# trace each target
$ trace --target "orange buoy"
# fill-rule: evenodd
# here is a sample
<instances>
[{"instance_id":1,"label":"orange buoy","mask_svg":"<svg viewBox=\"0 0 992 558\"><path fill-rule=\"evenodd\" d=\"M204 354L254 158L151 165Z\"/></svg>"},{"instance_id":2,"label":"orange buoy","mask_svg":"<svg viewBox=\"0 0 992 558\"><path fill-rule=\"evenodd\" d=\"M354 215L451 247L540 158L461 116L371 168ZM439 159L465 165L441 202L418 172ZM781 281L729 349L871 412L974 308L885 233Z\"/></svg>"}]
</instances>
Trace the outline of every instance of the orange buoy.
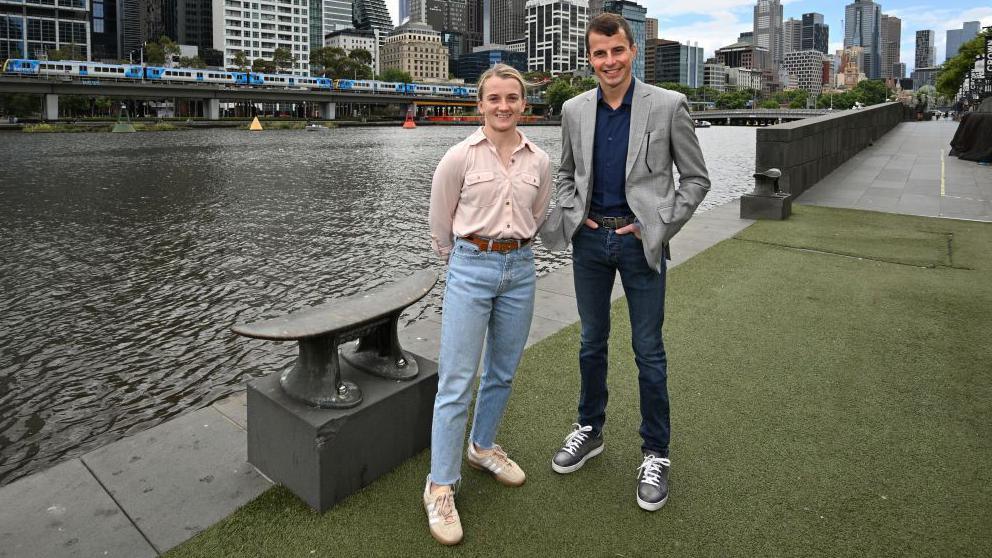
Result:
<instances>
[{"instance_id":1,"label":"orange buoy","mask_svg":"<svg viewBox=\"0 0 992 558\"><path fill-rule=\"evenodd\" d=\"M416 128L416 125L414 121L412 112L408 111L404 122L402 128Z\"/></svg>"}]
</instances>

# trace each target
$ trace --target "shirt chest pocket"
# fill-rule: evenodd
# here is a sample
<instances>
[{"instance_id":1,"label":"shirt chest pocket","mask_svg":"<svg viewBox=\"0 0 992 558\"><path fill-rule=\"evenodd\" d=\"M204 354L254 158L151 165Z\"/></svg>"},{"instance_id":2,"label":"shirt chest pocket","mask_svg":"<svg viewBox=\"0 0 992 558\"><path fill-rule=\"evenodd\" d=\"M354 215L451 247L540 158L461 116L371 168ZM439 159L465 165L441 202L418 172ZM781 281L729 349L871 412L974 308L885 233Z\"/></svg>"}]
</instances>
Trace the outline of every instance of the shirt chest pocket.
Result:
<instances>
[{"instance_id":1,"label":"shirt chest pocket","mask_svg":"<svg viewBox=\"0 0 992 558\"><path fill-rule=\"evenodd\" d=\"M515 202L519 207L528 208L533 205L538 193L540 186L540 182L537 176L533 174L521 172L515 182L513 194Z\"/></svg>"},{"instance_id":2,"label":"shirt chest pocket","mask_svg":"<svg viewBox=\"0 0 992 558\"><path fill-rule=\"evenodd\" d=\"M493 205L499 201L501 188L499 182L494 172L490 171L473 171L466 173L461 192L460 203L475 207L484 207Z\"/></svg>"}]
</instances>

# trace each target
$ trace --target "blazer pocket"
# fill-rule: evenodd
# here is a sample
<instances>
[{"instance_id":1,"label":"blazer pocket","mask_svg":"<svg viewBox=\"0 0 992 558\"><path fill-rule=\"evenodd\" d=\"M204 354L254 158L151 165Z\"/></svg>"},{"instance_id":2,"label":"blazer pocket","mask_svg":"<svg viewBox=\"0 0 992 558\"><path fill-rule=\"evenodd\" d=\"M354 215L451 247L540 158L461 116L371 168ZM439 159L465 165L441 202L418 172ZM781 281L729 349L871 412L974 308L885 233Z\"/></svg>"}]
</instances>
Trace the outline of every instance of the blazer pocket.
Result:
<instances>
[{"instance_id":1,"label":"blazer pocket","mask_svg":"<svg viewBox=\"0 0 992 558\"><path fill-rule=\"evenodd\" d=\"M674 217L674 204L668 204L670 205L661 206L657 209L660 218L666 225L671 223Z\"/></svg>"}]
</instances>

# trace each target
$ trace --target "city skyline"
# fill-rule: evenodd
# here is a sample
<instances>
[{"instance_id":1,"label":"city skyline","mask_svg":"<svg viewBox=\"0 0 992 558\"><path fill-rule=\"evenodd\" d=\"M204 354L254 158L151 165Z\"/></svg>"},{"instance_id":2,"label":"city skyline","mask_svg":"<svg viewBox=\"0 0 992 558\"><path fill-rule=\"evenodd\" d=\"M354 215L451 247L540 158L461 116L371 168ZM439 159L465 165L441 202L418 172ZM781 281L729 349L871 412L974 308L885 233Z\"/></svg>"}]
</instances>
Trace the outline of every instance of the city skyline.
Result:
<instances>
[{"instance_id":1,"label":"city skyline","mask_svg":"<svg viewBox=\"0 0 992 558\"><path fill-rule=\"evenodd\" d=\"M751 31L755 0L634 0L647 8L647 17L659 19L659 37L686 43L696 43L703 48L706 59L713 56L716 49L734 43L741 32ZM983 27L992 25L992 6L982 6L971 0L875 0L881 7L883 14L899 17L902 21L900 62L906 63L907 75L914 69L916 31L926 29L935 31L936 58L939 63L945 59L946 30L959 29L965 21L979 21ZM781 0L784 7L784 19L791 17L798 19L805 13L816 12L824 15L824 23L830 27L829 54L842 49L844 7L854 0ZM392 17L395 23L399 13L399 0L386 0Z\"/></svg>"}]
</instances>

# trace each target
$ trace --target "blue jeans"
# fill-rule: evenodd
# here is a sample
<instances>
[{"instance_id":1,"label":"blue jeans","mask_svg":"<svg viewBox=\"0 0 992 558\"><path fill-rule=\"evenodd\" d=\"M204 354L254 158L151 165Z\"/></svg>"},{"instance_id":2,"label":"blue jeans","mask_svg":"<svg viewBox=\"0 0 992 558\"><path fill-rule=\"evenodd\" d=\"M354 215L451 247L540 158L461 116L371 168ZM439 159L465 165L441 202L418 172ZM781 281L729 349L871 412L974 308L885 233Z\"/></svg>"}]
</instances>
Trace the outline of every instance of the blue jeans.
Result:
<instances>
[{"instance_id":1,"label":"blue jeans","mask_svg":"<svg viewBox=\"0 0 992 558\"><path fill-rule=\"evenodd\" d=\"M662 274L657 273L648 265L641 242L633 234L617 235L614 230L603 227L593 229L582 225L573 239L573 262L574 284L581 325L581 342L579 356L581 387L577 421L584 426L591 426L596 433L601 432L605 423L608 398L607 378L608 342L610 331L610 298L616 272L619 271L628 306L632 335L631 340L638 372L640 399L642 450L657 452L667 458L670 438L670 412L667 385L667 359L662 338L665 290L665 262L662 258Z\"/></svg>"},{"instance_id":2,"label":"blue jeans","mask_svg":"<svg viewBox=\"0 0 992 558\"><path fill-rule=\"evenodd\" d=\"M485 342L485 351L470 440L482 449L492 448L511 390L511 385L529 333L533 312L536 278L533 252L530 246L505 253L483 251L466 241L457 238L450 257L442 313L442 324L438 374L438 390L435 402L432 429L430 478L434 483L442 485L454 484L461 479L461 457L472 388Z\"/></svg>"}]
</instances>

